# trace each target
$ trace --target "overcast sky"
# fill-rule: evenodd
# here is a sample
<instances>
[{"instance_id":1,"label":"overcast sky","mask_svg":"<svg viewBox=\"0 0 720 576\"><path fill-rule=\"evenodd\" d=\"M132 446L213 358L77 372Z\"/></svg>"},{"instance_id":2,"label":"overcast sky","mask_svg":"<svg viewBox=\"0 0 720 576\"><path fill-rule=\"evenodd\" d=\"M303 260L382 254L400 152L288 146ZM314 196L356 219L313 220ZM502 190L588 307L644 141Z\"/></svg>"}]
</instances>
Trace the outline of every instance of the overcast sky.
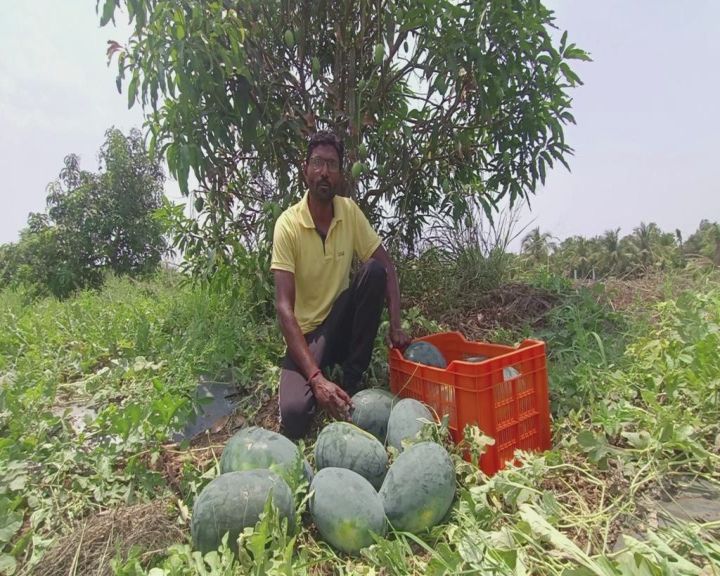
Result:
<instances>
[{"instance_id":1,"label":"overcast sky","mask_svg":"<svg viewBox=\"0 0 720 576\"><path fill-rule=\"evenodd\" d=\"M658 223L665 230L681 229L686 236L695 229L702 218L720 220L720 0L553 0L546 3L556 10L558 27L569 30L569 39L590 52L594 62L576 66L586 85L574 91L574 114L579 124L566 130L567 142L577 150L569 173L561 168L549 173L547 184L532 200L532 214L522 218L561 238L576 234L588 236L619 227L627 234L642 221ZM127 40L128 28L99 28L94 0L0 0L0 170L1 176L0 243L15 240L30 211L44 211L46 185L59 174L65 154L79 153L83 168L97 170L97 154L106 129L113 125L124 131L143 125L140 109L127 110L126 96L116 93L114 69L106 66L105 52L107 39ZM168 185L170 196L176 197L177 186Z\"/></svg>"}]
</instances>

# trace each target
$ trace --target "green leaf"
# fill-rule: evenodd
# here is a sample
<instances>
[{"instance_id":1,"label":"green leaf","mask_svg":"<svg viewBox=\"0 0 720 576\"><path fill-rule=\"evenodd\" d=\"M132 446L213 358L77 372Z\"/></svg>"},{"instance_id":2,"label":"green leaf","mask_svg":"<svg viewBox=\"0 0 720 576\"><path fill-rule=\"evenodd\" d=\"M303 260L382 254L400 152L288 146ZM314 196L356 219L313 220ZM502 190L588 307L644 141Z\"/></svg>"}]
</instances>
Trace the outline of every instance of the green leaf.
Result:
<instances>
[{"instance_id":1,"label":"green leaf","mask_svg":"<svg viewBox=\"0 0 720 576\"><path fill-rule=\"evenodd\" d=\"M10 482L9 487L12 491L20 491L24 489L26 485L27 480L27 476L23 475L18 475Z\"/></svg>"},{"instance_id":2,"label":"green leaf","mask_svg":"<svg viewBox=\"0 0 720 576\"><path fill-rule=\"evenodd\" d=\"M584 61L591 61L589 54L585 51L576 47L572 43L563 53L563 57L566 59L572 59Z\"/></svg>"},{"instance_id":3,"label":"green leaf","mask_svg":"<svg viewBox=\"0 0 720 576\"><path fill-rule=\"evenodd\" d=\"M23 514L16 510L6 510L0 517L0 543L9 543L22 526L23 520Z\"/></svg>"},{"instance_id":4,"label":"green leaf","mask_svg":"<svg viewBox=\"0 0 720 576\"><path fill-rule=\"evenodd\" d=\"M577 441L580 446L586 449L590 449L595 447L598 443L597 439L594 433L588 430L584 430L579 433L577 437Z\"/></svg>"},{"instance_id":5,"label":"green leaf","mask_svg":"<svg viewBox=\"0 0 720 576\"><path fill-rule=\"evenodd\" d=\"M177 161L177 174L178 184L183 195L188 196L189 192L188 182L190 166L190 154L188 145L184 143L180 145L180 152Z\"/></svg>"},{"instance_id":6,"label":"green leaf","mask_svg":"<svg viewBox=\"0 0 720 576\"><path fill-rule=\"evenodd\" d=\"M376 44L374 48L373 58L376 65L381 65L383 61L384 55L384 44Z\"/></svg>"},{"instance_id":7,"label":"green leaf","mask_svg":"<svg viewBox=\"0 0 720 576\"><path fill-rule=\"evenodd\" d=\"M662 427L660 435L660 442L663 443L669 442L674 439L674 426L672 422L668 422Z\"/></svg>"},{"instance_id":8,"label":"green leaf","mask_svg":"<svg viewBox=\"0 0 720 576\"><path fill-rule=\"evenodd\" d=\"M0 574L11 576L15 574L16 568L16 561L14 557L6 553L0 552Z\"/></svg>"},{"instance_id":9,"label":"green leaf","mask_svg":"<svg viewBox=\"0 0 720 576\"><path fill-rule=\"evenodd\" d=\"M139 81L139 76L136 74L134 74L129 86L128 91L128 108L132 108L136 98L137 94L138 87Z\"/></svg>"},{"instance_id":10,"label":"green leaf","mask_svg":"<svg viewBox=\"0 0 720 576\"><path fill-rule=\"evenodd\" d=\"M116 0L105 0L103 11L100 22L100 25L103 26L107 25L110 21L110 20L114 20L114 13L116 6Z\"/></svg>"},{"instance_id":11,"label":"green leaf","mask_svg":"<svg viewBox=\"0 0 720 576\"><path fill-rule=\"evenodd\" d=\"M353 165L351 169L351 173L353 178L355 179L359 178L363 171L363 163L359 161L356 161Z\"/></svg>"},{"instance_id":12,"label":"green leaf","mask_svg":"<svg viewBox=\"0 0 720 576\"><path fill-rule=\"evenodd\" d=\"M321 67L320 61L318 57L317 58L316 56L312 58L312 73L314 78L316 78L320 75Z\"/></svg>"},{"instance_id":13,"label":"green leaf","mask_svg":"<svg viewBox=\"0 0 720 576\"><path fill-rule=\"evenodd\" d=\"M291 48L295 46L295 36L292 31L293 30L286 30L284 34L284 41L287 47Z\"/></svg>"},{"instance_id":14,"label":"green leaf","mask_svg":"<svg viewBox=\"0 0 720 576\"><path fill-rule=\"evenodd\" d=\"M622 435L634 448L639 449L643 449L647 448L650 442L650 434L646 431L641 431L637 433L629 432L623 432Z\"/></svg>"}]
</instances>

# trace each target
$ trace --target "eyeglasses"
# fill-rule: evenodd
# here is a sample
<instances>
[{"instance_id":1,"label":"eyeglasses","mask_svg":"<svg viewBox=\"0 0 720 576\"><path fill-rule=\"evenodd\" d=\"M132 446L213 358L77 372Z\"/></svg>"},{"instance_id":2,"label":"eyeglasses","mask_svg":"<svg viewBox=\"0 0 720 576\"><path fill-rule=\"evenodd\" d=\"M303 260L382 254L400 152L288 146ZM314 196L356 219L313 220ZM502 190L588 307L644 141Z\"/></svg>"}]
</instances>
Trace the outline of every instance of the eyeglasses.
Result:
<instances>
[{"instance_id":1,"label":"eyeglasses","mask_svg":"<svg viewBox=\"0 0 720 576\"><path fill-rule=\"evenodd\" d=\"M323 166L327 167L328 172L333 173L338 172L340 167L338 161L334 159L324 159L318 156L312 156L309 160L309 166L316 172L320 172Z\"/></svg>"}]
</instances>

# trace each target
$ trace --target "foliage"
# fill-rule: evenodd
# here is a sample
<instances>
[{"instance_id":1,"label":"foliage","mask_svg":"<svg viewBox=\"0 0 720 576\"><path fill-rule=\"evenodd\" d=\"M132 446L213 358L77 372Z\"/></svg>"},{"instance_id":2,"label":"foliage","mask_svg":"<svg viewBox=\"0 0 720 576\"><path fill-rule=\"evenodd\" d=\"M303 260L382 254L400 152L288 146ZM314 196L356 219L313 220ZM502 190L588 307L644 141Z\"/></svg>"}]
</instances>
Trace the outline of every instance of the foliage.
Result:
<instances>
[{"instance_id":1,"label":"foliage","mask_svg":"<svg viewBox=\"0 0 720 576\"><path fill-rule=\"evenodd\" d=\"M619 228L607 231L602 235L591 238L576 236L570 237L557 244L550 241L552 237L549 232L541 233L538 227L524 237L522 245L522 261L528 269L541 264L553 272L577 279L605 278L610 276L632 278L657 270L670 270L682 268L692 261L699 259L711 265L720 265L720 225L703 220L698 229L684 242L678 229L673 233L662 231L656 223L642 223L629 234L621 237Z\"/></svg>"},{"instance_id":2,"label":"foliage","mask_svg":"<svg viewBox=\"0 0 720 576\"><path fill-rule=\"evenodd\" d=\"M274 325L260 326L253 321L242 294L239 301L230 296L200 292L182 284L177 274L166 274L140 284L129 279L111 279L101 292L82 292L64 302L48 299L28 303L22 294L4 291L0 314L0 426L0 507L7 512L8 524L0 533L0 551L22 559L36 561L55 533L67 531L74 521L93 511L162 495L166 489L162 476L146 467L143 453L151 460L156 457L161 443L186 420L193 407L191 400L199 376L230 378L243 390L274 379L282 345ZM251 412L263 398L253 393L242 398L244 410ZM26 525L19 540L15 537L24 521ZM192 485L184 487L192 498Z\"/></svg>"},{"instance_id":3,"label":"foliage","mask_svg":"<svg viewBox=\"0 0 720 576\"><path fill-rule=\"evenodd\" d=\"M174 238L174 247L184 256L179 268L211 291L229 293L237 297L239 287L251 291L253 296L247 300L262 318L274 314L274 288L270 274L271 249L268 243L260 243L253 247L246 247L240 235L232 235L226 238L224 247L219 252L213 249L207 250L203 244L193 240L197 235L198 219L185 215L185 207L181 204L174 204L166 200L157 213L158 219ZM275 205L265 220L268 226L273 225L279 213ZM232 265L227 265L225 258L232 252ZM270 237L272 233L268 230L263 233L263 237ZM248 283L248 279L254 280Z\"/></svg>"},{"instance_id":4,"label":"foliage","mask_svg":"<svg viewBox=\"0 0 720 576\"><path fill-rule=\"evenodd\" d=\"M539 227L535 227L523 239L521 249L524 255L529 258L534 265L543 264L548 261L551 251L555 249L555 245L551 234L547 232L541 233Z\"/></svg>"},{"instance_id":5,"label":"foliage","mask_svg":"<svg viewBox=\"0 0 720 576\"><path fill-rule=\"evenodd\" d=\"M551 310L546 319L545 328L523 336L538 338L546 342L550 361L551 407L553 414L562 417L573 411L579 410L600 400L605 393L604 387L598 385L599 373L618 364L626 345L627 320L620 314L609 309L606 304L605 290L601 284L587 288L572 289L566 285L559 288L562 298L560 304Z\"/></svg>"},{"instance_id":6,"label":"foliage","mask_svg":"<svg viewBox=\"0 0 720 576\"><path fill-rule=\"evenodd\" d=\"M615 391L607 405L599 404L593 412L593 421L611 443L617 443L643 451L665 472L679 468L700 474L717 472L719 458L712 448L720 431L720 359L717 353L720 342L720 291L714 286L705 292L684 294L676 300L660 303L656 308L656 317L652 332L639 337L626 349L623 373L608 373L606 388Z\"/></svg>"},{"instance_id":7,"label":"foliage","mask_svg":"<svg viewBox=\"0 0 720 576\"><path fill-rule=\"evenodd\" d=\"M457 221L478 203L489 216L501 197L518 200L532 194L554 163L565 164L572 151L564 139L564 125L574 122L569 91L581 82L569 62L590 59L563 34L559 41L550 34L555 15L538 1L452 3L442 0L324 2L232 0L201 2L189 0L97 0L101 25L106 25L125 9L134 28L127 44L109 42L108 56L117 58L117 87L126 91L129 106L140 102L146 112L153 148L164 154L185 195L191 195L200 217L181 233L191 251L190 268L197 277L226 263L233 265L239 250L267 242L275 211L301 196L306 136L321 127L335 130L346 140L345 192L353 196L385 233L411 245L421 233L428 215L437 210ZM198 183L191 192L190 173Z\"/></svg>"},{"instance_id":8,"label":"foliage","mask_svg":"<svg viewBox=\"0 0 720 576\"><path fill-rule=\"evenodd\" d=\"M435 218L416 254L404 254L396 249L396 259L404 299L422 308L431 317L440 317L448 312L471 309L490 291L497 288L510 279L514 271L516 257L509 250L509 246L520 233L516 231L518 216L517 208L503 209L492 221L476 209L471 210L460 222L455 222L450 218Z\"/></svg>"},{"instance_id":9,"label":"foliage","mask_svg":"<svg viewBox=\"0 0 720 576\"><path fill-rule=\"evenodd\" d=\"M153 214L161 205L164 177L158 160L147 153L141 133L133 129L127 137L115 129L109 129L99 154L100 170L97 174L81 170L78 155L67 155L59 178L48 185L47 210L46 214L31 214L18 244L6 246L0 252L0 280L4 283L27 284L39 292L65 297L76 289L101 285L105 271L121 274L139 275L155 270L165 249L162 227Z\"/></svg>"},{"instance_id":10,"label":"foliage","mask_svg":"<svg viewBox=\"0 0 720 576\"><path fill-rule=\"evenodd\" d=\"M688 238L686 242L682 245L683 252L688 255L701 256L711 260L715 265L720 266L720 224L706 220L702 220L696 232Z\"/></svg>"},{"instance_id":11,"label":"foliage","mask_svg":"<svg viewBox=\"0 0 720 576\"><path fill-rule=\"evenodd\" d=\"M468 429L464 445L452 447L459 495L445 522L419 537L397 532L379 540L356 559L336 554L300 524L284 527L269 508L258 526L244 535L237 559L225 548L202 557L182 542L153 556L142 552L113 562L117 574L364 574L596 574L605 576L710 574L720 560L720 525L687 521L655 526L650 505L656 492L685 478L702 478L714 486L720 485L720 425L720 291L716 274L681 279L688 292L650 307L648 320L610 311L599 288L575 291L569 281L541 275L535 280L563 297L540 336L548 342L555 409L554 449L542 455L519 454L518 465L488 478L460 456L463 450L479 455L489 439L477 429ZM241 286L236 297L181 284L177 275L164 275L151 280L112 279L101 292L83 292L64 302L48 299L29 303L23 293L3 291L0 320L6 328L0 335L0 536L0 565L11 571L17 560L29 571L54 537L83 515L132 501L160 497L170 492L165 479L150 466L167 434L192 409L187 400L199 373L218 375L228 364L245 395L243 410L250 412L256 399L272 389L282 345L274 325L260 322L250 311L251 288ZM186 511L198 490L217 473L215 461L196 468L189 461L177 497ZM414 310L403 319L409 329L433 331L439 327ZM80 432L69 416L72 404L94 407ZM441 425L423 431L441 442L448 431ZM295 493L302 511L307 501L306 483ZM625 549L613 550L619 531L625 531Z\"/></svg>"}]
</instances>

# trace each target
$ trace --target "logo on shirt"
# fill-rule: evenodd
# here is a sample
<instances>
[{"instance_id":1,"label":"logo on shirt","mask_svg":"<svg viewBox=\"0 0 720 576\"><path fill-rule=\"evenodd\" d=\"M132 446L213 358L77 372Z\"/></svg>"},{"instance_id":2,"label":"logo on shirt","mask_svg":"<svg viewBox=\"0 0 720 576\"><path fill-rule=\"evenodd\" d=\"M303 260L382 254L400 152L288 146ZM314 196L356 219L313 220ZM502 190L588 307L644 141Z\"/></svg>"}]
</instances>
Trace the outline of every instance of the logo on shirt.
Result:
<instances>
[{"instance_id":1,"label":"logo on shirt","mask_svg":"<svg viewBox=\"0 0 720 576\"><path fill-rule=\"evenodd\" d=\"M344 251L338 251L337 253L337 257L343 257L345 253Z\"/></svg>"}]
</instances>

